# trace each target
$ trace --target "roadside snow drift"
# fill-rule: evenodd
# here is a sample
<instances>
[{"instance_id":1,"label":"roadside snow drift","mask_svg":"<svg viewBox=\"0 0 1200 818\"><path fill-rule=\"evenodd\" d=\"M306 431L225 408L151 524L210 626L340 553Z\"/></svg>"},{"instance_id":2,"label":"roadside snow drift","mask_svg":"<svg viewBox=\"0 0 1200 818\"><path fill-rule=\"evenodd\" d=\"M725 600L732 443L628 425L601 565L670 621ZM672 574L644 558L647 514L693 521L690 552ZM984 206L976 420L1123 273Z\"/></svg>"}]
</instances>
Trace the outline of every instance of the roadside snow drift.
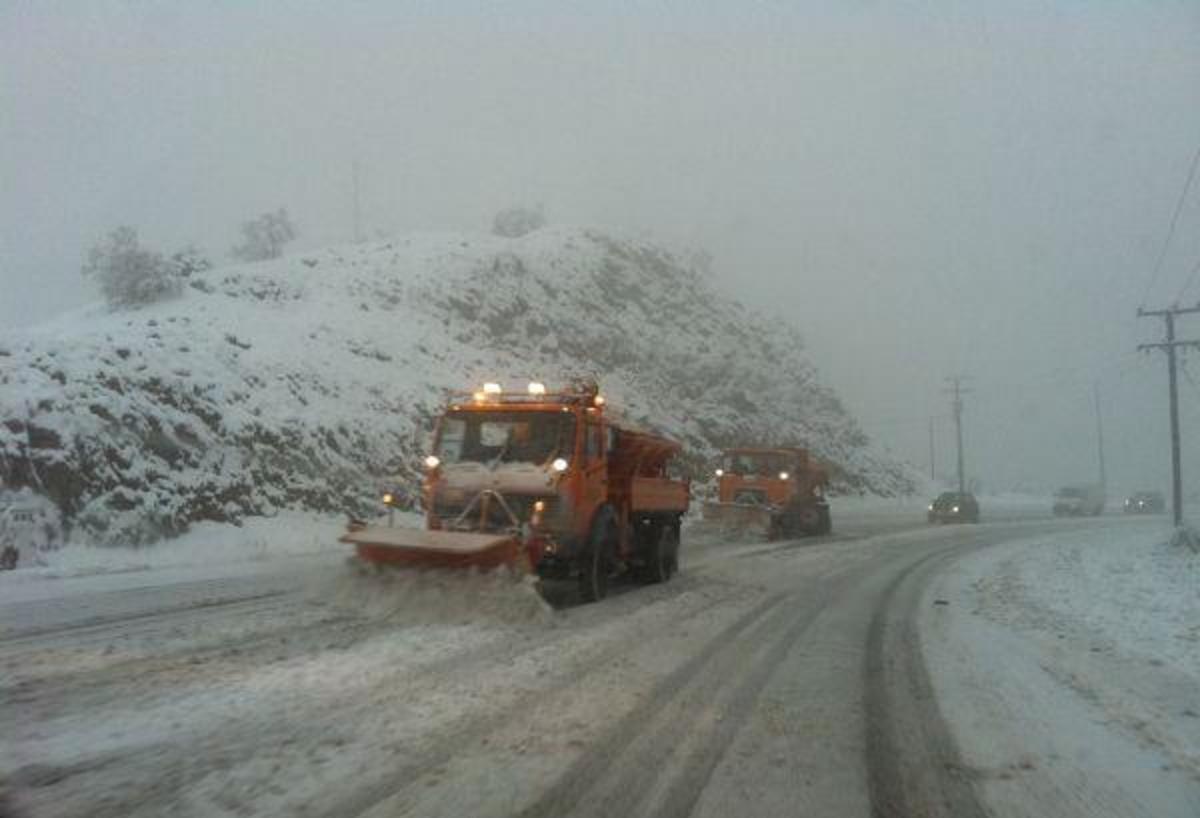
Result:
<instances>
[{"instance_id":1,"label":"roadside snow drift","mask_svg":"<svg viewBox=\"0 0 1200 818\"><path fill-rule=\"evenodd\" d=\"M703 278L657 247L581 229L545 229L515 240L491 236L435 235L319 251L264 263L213 270L191 277L182 297L135 311L82 310L30 331L0 335L0 481L46 494L91 541L140 542L185 530L195 520L229 521L289 509L329 512L372 508L379 484L416 485L416 466L445 393L498 377L517 384L534 377L556 384L571 375L596 375L607 395L635 421L679 438L697 461L727 442L765 441L806 445L831 463L840 486L888 495L910 488L902 469L870 453L867 439L830 389L819 382L796 329L722 298Z\"/></svg>"},{"instance_id":2,"label":"roadside snow drift","mask_svg":"<svg viewBox=\"0 0 1200 818\"><path fill-rule=\"evenodd\" d=\"M1077 529L983 551L969 557L930 590L924 610L923 643L930 661L940 705L957 729L962 750L998 816L1045 814L1042 804L1059 804L1059 815L1143 815L1192 817L1200 813L1200 560L1200 555L1170 543L1166 522L1124 521L1081 532Z\"/></svg>"}]
</instances>

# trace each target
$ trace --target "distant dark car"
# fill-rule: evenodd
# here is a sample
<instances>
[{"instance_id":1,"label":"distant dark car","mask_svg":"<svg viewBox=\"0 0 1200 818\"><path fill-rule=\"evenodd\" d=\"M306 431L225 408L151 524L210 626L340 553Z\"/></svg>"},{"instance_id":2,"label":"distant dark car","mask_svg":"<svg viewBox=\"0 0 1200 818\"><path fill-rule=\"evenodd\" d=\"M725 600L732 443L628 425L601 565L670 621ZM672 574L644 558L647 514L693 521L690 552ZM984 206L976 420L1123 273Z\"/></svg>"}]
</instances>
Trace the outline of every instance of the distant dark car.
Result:
<instances>
[{"instance_id":1,"label":"distant dark car","mask_svg":"<svg viewBox=\"0 0 1200 818\"><path fill-rule=\"evenodd\" d=\"M1124 511L1128 513L1156 514L1165 512L1165 500L1163 494L1157 491L1144 491L1135 493L1125 500Z\"/></svg>"},{"instance_id":2,"label":"distant dark car","mask_svg":"<svg viewBox=\"0 0 1200 818\"><path fill-rule=\"evenodd\" d=\"M931 503L928 510L928 519L930 523L947 523L956 522L979 523L979 507L976 499L971 493L944 492Z\"/></svg>"}]
</instances>

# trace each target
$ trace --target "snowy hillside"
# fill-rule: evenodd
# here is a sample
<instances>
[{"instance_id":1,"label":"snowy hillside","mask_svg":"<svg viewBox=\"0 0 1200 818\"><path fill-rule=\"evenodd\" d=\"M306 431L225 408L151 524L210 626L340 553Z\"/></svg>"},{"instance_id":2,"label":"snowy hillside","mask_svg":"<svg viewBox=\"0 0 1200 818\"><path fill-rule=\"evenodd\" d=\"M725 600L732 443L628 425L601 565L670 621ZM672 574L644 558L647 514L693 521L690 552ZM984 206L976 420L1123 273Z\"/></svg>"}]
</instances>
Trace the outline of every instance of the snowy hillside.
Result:
<instances>
[{"instance_id":1,"label":"snowy hillside","mask_svg":"<svg viewBox=\"0 0 1200 818\"><path fill-rule=\"evenodd\" d=\"M413 486L432 420L445 394L489 379L562 381L569 374L594 374L611 401L640 423L682 439L698 468L722 444L767 441L805 444L832 464L840 487L882 494L905 492L910 486L905 470L871 453L866 438L806 359L797 330L730 302L664 250L585 229L544 229L520 239L459 235L423 235L382 243L328 249L269 262L213 270L193 278L180 298L135 311L82 310L30 331L0 335L0 477L8 487L29 486L49 496L90 540L139 542L182 530L196 520L232 520L294 508L333 511L370 509L378 488L392 476Z\"/></svg>"}]
</instances>

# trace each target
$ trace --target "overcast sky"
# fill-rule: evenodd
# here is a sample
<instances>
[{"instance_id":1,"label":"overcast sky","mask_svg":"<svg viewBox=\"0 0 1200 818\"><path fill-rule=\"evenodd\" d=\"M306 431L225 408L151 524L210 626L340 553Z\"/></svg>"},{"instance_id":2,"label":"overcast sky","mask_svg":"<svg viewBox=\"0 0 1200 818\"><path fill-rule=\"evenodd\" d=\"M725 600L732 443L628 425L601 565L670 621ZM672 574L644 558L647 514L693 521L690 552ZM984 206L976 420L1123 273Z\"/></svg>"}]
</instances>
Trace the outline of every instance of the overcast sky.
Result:
<instances>
[{"instance_id":1,"label":"overcast sky","mask_svg":"<svg viewBox=\"0 0 1200 818\"><path fill-rule=\"evenodd\" d=\"M269 207L288 206L308 248L351 238L351 163L361 163L364 218L369 233L437 229L486 230L496 209L513 202L541 202L554 222L610 225L709 249L720 286L801 326L817 364L881 445L927 468L929 417L936 419L939 472L954 463L944 375L971 374L967 413L968 469L992 488L1087 479L1095 473L1093 383L1103 398L1111 483L1167 488L1165 364L1132 351L1161 331L1161 323L1133 317L1138 305L1200 300L1200 279L1183 287L1200 259L1200 178L1186 201L1158 278L1150 279L1200 138L1200 2L744 2L572 3L563 2L19 3L0 4L0 322L19 327L96 297L77 272L86 247L117 223L133 224L147 243L169 250L190 241L219 256L235 241L238 222ZM1181 387L1192 472L1200 479L1200 391L1186 379ZM1181 334L1200 338L1200 316L1180 321Z\"/></svg>"}]
</instances>

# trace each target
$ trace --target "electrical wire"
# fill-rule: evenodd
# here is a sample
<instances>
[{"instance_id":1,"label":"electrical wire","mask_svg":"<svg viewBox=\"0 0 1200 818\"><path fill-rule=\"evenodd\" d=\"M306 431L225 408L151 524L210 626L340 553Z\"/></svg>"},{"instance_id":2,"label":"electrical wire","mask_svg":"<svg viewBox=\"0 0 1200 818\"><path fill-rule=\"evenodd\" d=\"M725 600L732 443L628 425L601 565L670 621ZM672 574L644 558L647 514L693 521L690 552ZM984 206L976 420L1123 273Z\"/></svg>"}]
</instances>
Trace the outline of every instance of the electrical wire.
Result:
<instances>
[{"instance_id":1,"label":"electrical wire","mask_svg":"<svg viewBox=\"0 0 1200 818\"><path fill-rule=\"evenodd\" d=\"M1163 264L1177 227L1178 220L1196 173L1197 167L1200 162L1200 146L1198 146L1192 160L1186 180L1177 202L1170 222L1168 231L1142 297L1142 306L1144 307L1151 290L1157 281L1162 269Z\"/></svg>"},{"instance_id":2,"label":"electrical wire","mask_svg":"<svg viewBox=\"0 0 1200 818\"><path fill-rule=\"evenodd\" d=\"M1183 295L1192 285L1200 273L1200 261L1199 259L1192 269L1186 282L1179 292L1175 299L1177 303L1181 302Z\"/></svg>"}]
</instances>

